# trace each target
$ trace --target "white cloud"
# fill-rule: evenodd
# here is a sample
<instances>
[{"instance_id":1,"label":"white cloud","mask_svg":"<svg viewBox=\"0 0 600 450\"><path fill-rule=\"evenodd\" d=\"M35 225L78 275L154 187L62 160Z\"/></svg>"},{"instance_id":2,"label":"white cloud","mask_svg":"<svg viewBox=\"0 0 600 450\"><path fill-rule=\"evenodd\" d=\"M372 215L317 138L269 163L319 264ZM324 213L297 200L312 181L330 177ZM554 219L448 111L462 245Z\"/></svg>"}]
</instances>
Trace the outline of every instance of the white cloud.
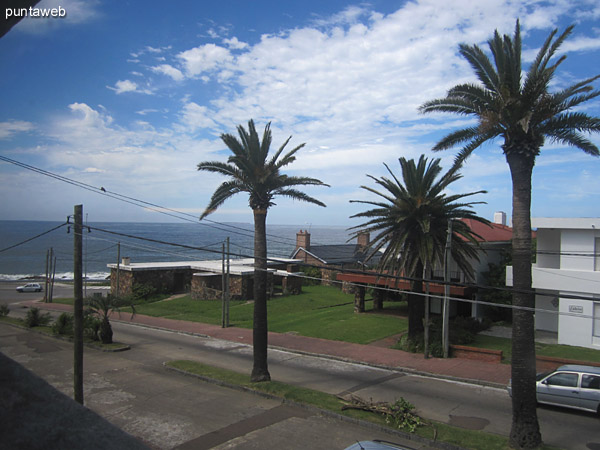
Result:
<instances>
[{"instance_id":1,"label":"white cloud","mask_svg":"<svg viewBox=\"0 0 600 450\"><path fill-rule=\"evenodd\" d=\"M239 50L244 49L248 47L248 44L244 42L239 41L237 37L232 37L234 38L227 39L223 39L223 43L227 45L228 47L232 49Z\"/></svg>"},{"instance_id":2,"label":"white cloud","mask_svg":"<svg viewBox=\"0 0 600 450\"><path fill-rule=\"evenodd\" d=\"M115 83L115 87L107 86L107 88L112 90L119 94L129 92L133 92L147 94L151 94L152 92L151 90L140 87L137 83L130 80L120 80Z\"/></svg>"},{"instance_id":3,"label":"white cloud","mask_svg":"<svg viewBox=\"0 0 600 450\"><path fill-rule=\"evenodd\" d=\"M152 72L161 73L170 77L176 81L180 81L184 79L183 73L178 69L168 64L161 64L163 65L156 66L151 68Z\"/></svg>"},{"instance_id":4,"label":"white cloud","mask_svg":"<svg viewBox=\"0 0 600 450\"><path fill-rule=\"evenodd\" d=\"M176 56L183 62L187 76L194 77L214 69L220 64L229 61L231 61L232 57L228 49L213 44L206 44L180 53Z\"/></svg>"},{"instance_id":5,"label":"white cloud","mask_svg":"<svg viewBox=\"0 0 600 450\"><path fill-rule=\"evenodd\" d=\"M98 4L98 0L41 0L34 8L42 9L63 8L66 12L66 17L54 18L50 17L46 18L30 17L25 18L18 23L13 29L32 34L44 34L63 26L67 26L78 25L90 22L101 16L97 8Z\"/></svg>"},{"instance_id":6,"label":"white cloud","mask_svg":"<svg viewBox=\"0 0 600 450\"><path fill-rule=\"evenodd\" d=\"M0 122L0 139L9 139L16 134L30 131L34 129L34 125L30 122L14 120L4 122Z\"/></svg>"}]
</instances>

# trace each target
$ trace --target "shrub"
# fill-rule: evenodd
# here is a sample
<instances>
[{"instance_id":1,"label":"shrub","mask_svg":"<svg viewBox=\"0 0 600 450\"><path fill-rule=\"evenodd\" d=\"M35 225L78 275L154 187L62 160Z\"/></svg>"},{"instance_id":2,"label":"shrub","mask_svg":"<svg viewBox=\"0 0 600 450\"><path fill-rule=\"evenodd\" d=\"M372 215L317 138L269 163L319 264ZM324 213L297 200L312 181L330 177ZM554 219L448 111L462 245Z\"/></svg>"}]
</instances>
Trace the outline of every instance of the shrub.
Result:
<instances>
[{"instance_id":1,"label":"shrub","mask_svg":"<svg viewBox=\"0 0 600 450\"><path fill-rule=\"evenodd\" d=\"M0 317L3 317L8 315L10 310L8 306L4 304L0 305Z\"/></svg>"},{"instance_id":2,"label":"shrub","mask_svg":"<svg viewBox=\"0 0 600 450\"><path fill-rule=\"evenodd\" d=\"M302 279L302 284L305 286L320 285L322 276L320 269L316 267L302 266L300 270L307 278Z\"/></svg>"},{"instance_id":3,"label":"shrub","mask_svg":"<svg viewBox=\"0 0 600 450\"><path fill-rule=\"evenodd\" d=\"M38 326L42 326L46 325L51 321L51 317L49 313L42 314L38 308L34 307L29 309L24 320L25 325L30 328Z\"/></svg>"},{"instance_id":4,"label":"shrub","mask_svg":"<svg viewBox=\"0 0 600 450\"><path fill-rule=\"evenodd\" d=\"M100 328L101 320L89 311L85 311L84 316L83 328L84 336L94 341L100 341L99 332Z\"/></svg>"},{"instance_id":5,"label":"shrub","mask_svg":"<svg viewBox=\"0 0 600 450\"><path fill-rule=\"evenodd\" d=\"M449 322L449 338L451 344L460 345L467 345L474 342L476 334L483 330L488 329L491 323L487 320L480 322L474 318L457 316ZM429 331L429 352L431 356L438 357L443 357L442 332L442 321L441 317L436 317L432 319ZM420 333L416 339L409 339L407 336L401 341L400 346L403 350L415 353L424 353L424 334Z\"/></svg>"},{"instance_id":6,"label":"shrub","mask_svg":"<svg viewBox=\"0 0 600 450\"><path fill-rule=\"evenodd\" d=\"M132 287L132 292L131 299L134 303L138 303L140 301L146 301L152 297L158 294L158 290L154 287L146 284L141 284L135 283Z\"/></svg>"},{"instance_id":7,"label":"shrub","mask_svg":"<svg viewBox=\"0 0 600 450\"><path fill-rule=\"evenodd\" d=\"M64 312L60 315L52 326L52 333L60 335L73 336L73 328L74 318L72 314Z\"/></svg>"}]
</instances>

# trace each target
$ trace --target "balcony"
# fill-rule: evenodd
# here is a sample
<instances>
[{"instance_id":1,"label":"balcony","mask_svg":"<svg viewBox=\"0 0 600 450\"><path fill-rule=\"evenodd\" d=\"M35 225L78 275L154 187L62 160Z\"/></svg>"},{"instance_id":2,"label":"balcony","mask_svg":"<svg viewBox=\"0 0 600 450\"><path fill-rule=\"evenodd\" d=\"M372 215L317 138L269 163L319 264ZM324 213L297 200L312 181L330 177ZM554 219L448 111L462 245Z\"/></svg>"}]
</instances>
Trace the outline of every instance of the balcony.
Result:
<instances>
[{"instance_id":1,"label":"balcony","mask_svg":"<svg viewBox=\"0 0 600 450\"><path fill-rule=\"evenodd\" d=\"M593 294L600 294L600 271L590 271L544 268L537 267L537 265L532 265L532 287L536 289L577 292ZM513 286L513 266L507 266L506 271L506 286Z\"/></svg>"}]
</instances>

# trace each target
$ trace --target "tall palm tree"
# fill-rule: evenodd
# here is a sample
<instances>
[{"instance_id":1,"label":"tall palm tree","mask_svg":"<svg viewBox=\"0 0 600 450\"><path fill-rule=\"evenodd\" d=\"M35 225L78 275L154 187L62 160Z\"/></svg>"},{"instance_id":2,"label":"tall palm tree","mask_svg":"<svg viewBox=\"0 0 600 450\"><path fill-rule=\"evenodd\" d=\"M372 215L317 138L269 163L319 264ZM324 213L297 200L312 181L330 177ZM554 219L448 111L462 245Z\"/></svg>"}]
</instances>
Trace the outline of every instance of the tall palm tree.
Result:
<instances>
[{"instance_id":1,"label":"tall palm tree","mask_svg":"<svg viewBox=\"0 0 600 450\"><path fill-rule=\"evenodd\" d=\"M420 107L421 112L450 112L473 117L479 122L475 125L452 132L438 142L433 150L444 150L459 145L464 145L456 157L456 163L460 164L481 145L498 137L503 139L502 148L511 172L513 191L512 201L513 217L513 281L515 290L513 296L512 378L513 388L512 406L513 414L510 442L514 448L535 448L542 442L536 413L534 324L532 308L536 305L531 286L531 221L530 217L532 172L536 159L546 139L579 148L590 155L599 156L599 150L584 134L600 131L600 119L572 109L600 94L591 85L600 75L582 81L552 93L548 90L556 71L566 56L553 60L560 46L571 33L574 26L569 27L557 37L557 28L549 35L522 80L520 25L517 20L514 35L501 37L497 30L488 43L494 62L476 45L460 45L460 53L471 65L480 83L461 84L450 89L445 98L429 101Z\"/></svg>"},{"instance_id":2,"label":"tall palm tree","mask_svg":"<svg viewBox=\"0 0 600 450\"><path fill-rule=\"evenodd\" d=\"M415 339L423 329L424 307L422 281L423 269L442 265L446 245L448 222L452 220L451 251L452 257L462 271L469 275L473 274L472 261L478 258L476 249L478 245L477 237L462 219L472 219L485 223L489 221L479 217L472 211L471 206L482 202L463 202L464 198L486 191L449 195L444 194L445 189L462 177L456 166L441 176L440 158L430 161L422 154L417 163L413 160L399 159L403 180L398 179L388 166L384 164L391 178L369 176L382 190L366 186L360 187L379 197L378 201L354 200L350 202L366 204L375 207L351 217L368 219L354 228L356 236L362 232L374 233L370 245L370 256L384 250L378 267L392 274L405 276L413 278L409 300L409 338Z\"/></svg>"},{"instance_id":3,"label":"tall palm tree","mask_svg":"<svg viewBox=\"0 0 600 450\"><path fill-rule=\"evenodd\" d=\"M207 207L201 216L201 220L213 212L232 196L241 192L249 193L249 205L253 212L254 220L254 279L253 366L251 381L270 381L267 360L268 333L267 316L267 260L266 219L268 209L274 205L273 200L277 195L315 204L324 207L324 203L296 189L297 186L311 185L329 186L316 178L288 176L279 171L284 167L290 164L296 159L295 154L306 144L301 144L282 156L284 149L292 137L290 136L272 157L268 159L272 137L269 122L265 127L261 142L257 133L253 120L249 120L247 132L241 125L237 127L239 139L231 134L222 134L221 138L232 153L227 162L211 161L198 163L197 170L218 173L229 177L214 192Z\"/></svg>"}]
</instances>

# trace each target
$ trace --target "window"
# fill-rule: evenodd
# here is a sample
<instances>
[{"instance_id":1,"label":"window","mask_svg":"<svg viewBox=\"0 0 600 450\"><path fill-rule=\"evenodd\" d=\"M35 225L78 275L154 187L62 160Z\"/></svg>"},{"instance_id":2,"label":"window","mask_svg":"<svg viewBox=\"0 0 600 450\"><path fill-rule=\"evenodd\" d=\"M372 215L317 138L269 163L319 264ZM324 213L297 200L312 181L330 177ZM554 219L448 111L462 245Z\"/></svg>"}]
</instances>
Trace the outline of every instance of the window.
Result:
<instances>
[{"instance_id":1,"label":"window","mask_svg":"<svg viewBox=\"0 0 600 450\"><path fill-rule=\"evenodd\" d=\"M595 239L594 252L594 270L596 271L600 271L600 238L596 237Z\"/></svg>"},{"instance_id":2,"label":"window","mask_svg":"<svg viewBox=\"0 0 600 450\"><path fill-rule=\"evenodd\" d=\"M559 373L552 376L546 380L547 384L553 386L577 387L578 383L578 374L574 373Z\"/></svg>"},{"instance_id":3,"label":"window","mask_svg":"<svg viewBox=\"0 0 600 450\"><path fill-rule=\"evenodd\" d=\"M600 390L600 376L592 375L583 375L582 378L582 382L581 387L583 388Z\"/></svg>"}]
</instances>

